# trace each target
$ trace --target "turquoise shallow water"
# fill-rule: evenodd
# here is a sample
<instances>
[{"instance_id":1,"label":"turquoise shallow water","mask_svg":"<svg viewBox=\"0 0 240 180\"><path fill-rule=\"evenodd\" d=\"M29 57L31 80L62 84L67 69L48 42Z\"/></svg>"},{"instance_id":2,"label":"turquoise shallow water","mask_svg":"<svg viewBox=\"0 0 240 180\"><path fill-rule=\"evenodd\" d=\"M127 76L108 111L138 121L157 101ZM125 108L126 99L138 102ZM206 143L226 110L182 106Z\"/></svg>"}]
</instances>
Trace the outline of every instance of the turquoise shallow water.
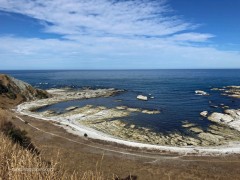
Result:
<instances>
[{"instance_id":1,"label":"turquoise shallow water","mask_svg":"<svg viewBox=\"0 0 240 180\"><path fill-rule=\"evenodd\" d=\"M166 132L179 131L183 133L189 133L181 127L183 119L197 124L203 128L207 128L210 123L208 120L199 116L199 112L206 110L211 112L216 111L220 112L224 110L219 105L223 103L231 108L240 108L240 99L235 99L221 95L218 91L209 90L214 87L220 88L224 86L233 85L240 85L240 70L143 70L93 71L68 71L62 70L60 71L3 71L0 73L6 73L31 84L36 87L46 89L56 87L63 87L67 86L75 88L89 87L94 88L99 88L106 87L127 90L125 92L113 97L107 98L99 98L86 100L66 102L47 107L46 109L53 109L60 112L69 106L83 106L88 104L112 107L123 105L136 108L153 109L161 110L161 114L152 115L142 114L133 114L129 117L122 120L141 126L148 127L156 131ZM155 97L146 102L135 100L138 94L148 95L150 94ZM195 95L195 90L203 90L211 94L209 96L199 96ZM217 105L219 108L212 108L212 105ZM123 101L116 101L120 99Z\"/></svg>"}]
</instances>

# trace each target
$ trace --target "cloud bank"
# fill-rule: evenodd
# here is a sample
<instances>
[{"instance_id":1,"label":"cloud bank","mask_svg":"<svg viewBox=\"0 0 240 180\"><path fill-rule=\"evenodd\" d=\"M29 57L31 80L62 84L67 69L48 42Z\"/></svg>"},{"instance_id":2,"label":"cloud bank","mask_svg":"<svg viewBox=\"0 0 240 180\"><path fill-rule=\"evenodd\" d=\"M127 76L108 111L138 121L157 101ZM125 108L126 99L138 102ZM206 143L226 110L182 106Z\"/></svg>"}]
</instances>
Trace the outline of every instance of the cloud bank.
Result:
<instances>
[{"instance_id":1,"label":"cloud bank","mask_svg":"<svg viewBox=\"0 0 240 180\"><path fill-rule=\"evenodd\" d=\"M143 0L54 0L36 0L32 1L28 0L0 0L0 10L5 12L21 14L36 19L42 26L42 31L46 33L52 33L61 35L61 38L55 39L27 38L12 36L2 36L0 39L0 56L5 62L5 68L10 68L14 62L21 61L28 62L29 68L75 68L79 69L86 68L94 69L99 68L162 68L223 68L240 67L239 52L220 51L215 47L210 38L214 38L214 34L197 32L199 25L187 22L181 17L176 15L166 0L155 0L151 1Z\"/></svg>"}]
</instances>

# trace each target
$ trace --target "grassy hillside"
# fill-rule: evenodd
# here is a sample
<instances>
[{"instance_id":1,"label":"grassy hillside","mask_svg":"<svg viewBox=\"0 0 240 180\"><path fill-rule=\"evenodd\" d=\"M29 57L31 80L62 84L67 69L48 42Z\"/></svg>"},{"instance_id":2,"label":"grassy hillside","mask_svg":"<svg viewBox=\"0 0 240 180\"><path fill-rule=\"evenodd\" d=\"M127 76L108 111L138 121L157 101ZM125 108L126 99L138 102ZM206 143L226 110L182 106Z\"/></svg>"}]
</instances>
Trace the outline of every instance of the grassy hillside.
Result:
<instances>
[{"instance_id":1,"label":"grassy hillside","mask_svg":"<svg viewBox=\"0 0 240 180\"><path fill-rule=\"evenodd\" d=\"M93 168L94 170L81 171L81 173L76 173L73 165L71 173L66 171L67 168L61 165L63 164L59 158L55 156L54 157L50 156L51 159L45 159L48 158L41 153L41 149L39 149L32 143L31 139L28 135L27 131L21 129L14 124L18 124L14 121L13 122L14 117L12 112L8 110L14 107L18 104L22 102L37 99L47 98L51 96L46 91L39 89L33 87L27 83L4 74L0 74L0 179L25 179L66 179L99 180L105 179L103 174L99 167ZM108 174L107 179L121 180L116 177L110 173L110 177ZM54 152L53 148L49 148L49 154L58 154L58 152ZM134 179L130 176L129 176L123 180L129 180ZM68 165L72 159L67 159Z\"/></svg>"},{"instance_id":2,"label":"grassy hillside","mask_svg":"<svg viewBox=\"0 0 240 180\"><path fill-rule=\"evenodd\" d=\"M98 180L103 180L103 174L98 171L88 171L82 174L75 173L71 173L71 174L64 170L64 167L61 166L61 162L59 159L55 159L47 160L42 157L40 151L31 143L31 139L27 136L27 132L23 131L7 120L10 114L7 110L0 109L0 163L0 179L9 179L13 180L26 179L50 179L48 180L57 179L67 179Z\"/></svg>"}]
</instances>

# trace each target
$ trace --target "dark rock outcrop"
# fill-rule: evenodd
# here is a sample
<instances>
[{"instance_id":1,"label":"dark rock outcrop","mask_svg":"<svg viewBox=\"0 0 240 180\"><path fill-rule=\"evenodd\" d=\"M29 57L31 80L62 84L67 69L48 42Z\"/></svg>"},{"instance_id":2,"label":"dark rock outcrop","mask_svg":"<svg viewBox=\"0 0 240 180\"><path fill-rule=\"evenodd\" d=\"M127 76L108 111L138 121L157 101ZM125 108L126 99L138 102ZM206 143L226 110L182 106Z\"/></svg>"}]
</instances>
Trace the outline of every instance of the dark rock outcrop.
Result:
<instances>
[{"instance_id":1,"label":"dark rock outcrop","mask_svg":"<svg viewBox=\"0 0 240 180\"><path fill-rule=\"evenodd\" d=\"M26 101L37 99L41 99L50 97L50 96L46 91L39 89L37 89L33 87L29 84L22 81L14 78L10 76L2 74L0 74L0 96L1 104L6 104L8 103L5 101L11 102L13 103L11 104L17 104L21 102Z\"/></svg>"}]
</instances>

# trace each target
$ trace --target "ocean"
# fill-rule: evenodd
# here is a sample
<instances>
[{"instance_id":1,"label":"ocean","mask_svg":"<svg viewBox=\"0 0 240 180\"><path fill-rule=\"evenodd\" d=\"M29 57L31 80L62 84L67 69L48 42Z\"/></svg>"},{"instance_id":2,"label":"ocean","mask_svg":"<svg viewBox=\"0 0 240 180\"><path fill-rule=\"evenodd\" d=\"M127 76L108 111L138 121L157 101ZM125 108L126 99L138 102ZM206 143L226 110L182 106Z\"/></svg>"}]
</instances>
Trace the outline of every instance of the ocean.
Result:
<instances>
[{"instance_id":1,"label":"ocean","mask_svg":"<svg viewBox=\"0 0 240 180\"><path fill-rule=\"evenodd\" d=\"M0 73L8 74L16 78L27 82L35 87L44 89L64 87L81 88L89 87L92 88L109 88L124 89L126 91L113 97L71 101L61 103L46 107L43 111L52 109L60 112L72 105L76 106L93 105L101 105L109 107L126 106L136 108L160 110L160 114L151 115L147 114L133 114L127 118L121 120L131 124L152 129L153 131L165 133L179 132L185 134L189 133L186 129L182 128L182 121L188 121L197 125L205 129L212 123L198 114L203 111L216 112L224 111L220 104L234 108L240 108L240 99L222 96L220 91L211 91L212 88L220 88L224 86L236 85L240 87L240 70L234 70L49 70L27 71L0 71ZM135 98L138 94L146 95L154 98L147 101L140 101ZM200 96L195 94L195 90L202 90L208 92L211 96Z\"/></svg>"}]
</instances>

